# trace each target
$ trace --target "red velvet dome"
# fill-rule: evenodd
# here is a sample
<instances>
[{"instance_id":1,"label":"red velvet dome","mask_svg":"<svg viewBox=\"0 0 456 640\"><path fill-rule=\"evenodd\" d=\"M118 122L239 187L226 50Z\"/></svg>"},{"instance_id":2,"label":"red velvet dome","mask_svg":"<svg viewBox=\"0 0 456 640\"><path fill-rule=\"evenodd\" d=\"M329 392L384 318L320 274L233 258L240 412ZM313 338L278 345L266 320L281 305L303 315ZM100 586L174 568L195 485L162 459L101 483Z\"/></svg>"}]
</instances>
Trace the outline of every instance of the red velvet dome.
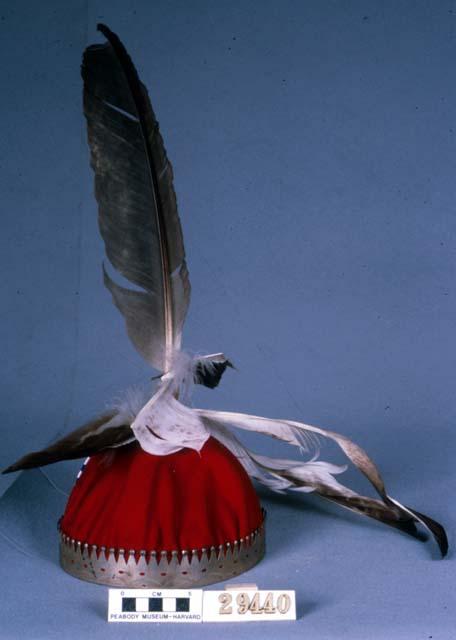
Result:
<instances>
[{"instance_id":1,"label":"red velvet dome","mask_svg":"<svg viewBox=\"0 0 456 640\"><path fill-rule=\"evenodd\" d=\"M199 453L188 448L167 456L156 456L144 452L137 443L95 455L86 464L71 493L60 527L62 534L82 543L99 547L140 551L179 551L215 547L244 539L262 526L263 516L259 501L249 477L237 459L217 440L210 438Z\"/></svg>"}]
</instances>

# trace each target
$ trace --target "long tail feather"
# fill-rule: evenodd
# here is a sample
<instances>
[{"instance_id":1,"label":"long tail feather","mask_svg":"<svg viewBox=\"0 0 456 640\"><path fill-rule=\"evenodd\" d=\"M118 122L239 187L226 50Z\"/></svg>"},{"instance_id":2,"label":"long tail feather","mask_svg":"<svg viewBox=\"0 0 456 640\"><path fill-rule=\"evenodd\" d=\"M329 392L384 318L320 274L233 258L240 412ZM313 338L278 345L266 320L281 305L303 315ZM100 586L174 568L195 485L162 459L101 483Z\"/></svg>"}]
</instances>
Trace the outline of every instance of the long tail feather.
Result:
<instances>
[{"instance_id":1,"label":"long tail feather","mask_svg":"<svg viewBox=\"0 0 456 640\"><path fill-rule=\"evenodd\" d=\"M333 478L329 468L325 469L326 477L305 466L315 464L315 460L301 464L289 460L275 461L253 454L244 448L243 456L248 458L265 472L280 480L289 482L289 486L279 484L280 489L291 489L305 491L313 491L327 499L353 511L375 519L413 535L417 534L415 525L418 521L430 532L438 544L441 553L444 557L448 550L448 542L445 530L438 522L405 506L387 494L381 474L375 464L363 449L344 436L332 431L293 421L268 419L263 417L232 412L223 412L200 409L196 412L213 427L215 436L222 426L225 430L221 436L228 440L226 426L232 426L269 435L300 448L300 434L309 433L325 437L336 442L348 458L370 482L380 496L381 500L359 495L338 482Z\"/></svg>"}]
</instances>

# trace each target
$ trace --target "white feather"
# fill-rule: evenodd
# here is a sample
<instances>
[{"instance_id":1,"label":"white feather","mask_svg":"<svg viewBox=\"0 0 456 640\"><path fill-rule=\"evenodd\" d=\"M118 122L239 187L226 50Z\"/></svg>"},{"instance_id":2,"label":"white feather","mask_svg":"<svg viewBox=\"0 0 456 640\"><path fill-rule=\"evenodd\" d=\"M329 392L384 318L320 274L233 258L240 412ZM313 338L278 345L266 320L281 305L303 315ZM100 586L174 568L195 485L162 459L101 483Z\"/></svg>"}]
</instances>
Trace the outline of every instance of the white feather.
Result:
<instances>
[{"instance_id":1,"label":"white feather","mask_svg":"<svg viewBox=\"0 0 456 640\"><path fill-rule=\"evenodd\" d=\"M256 454L245 447L234 435L231 431L219 423L207 420L211 433L234 454L250 476L275 492L282 493L287 489L291 489L303 492L313 492L319 483L338 490L346 488L336 481L332 474L339 474L346 470L347 466L340 466L317 460L315 455L310 461L279 459Z\"/></svg>"},{"instance_id":2,"label":"white feather","mask_svg":"<svg viewBox=\"0 0 456 640\"><path fill-rule=\"evenodd\" d=\"M131 424L147 401L148 399L148 395L145 390L137 387L131 387L122 394L115 398L112 404L112 409L116 411L117 415L125 423Z\"/></svg>"},{"instance_id":3,"label":"white feather","mask_svg":"<svg viewBox=\"0 0 456 640\"><path fill-rule=\"evenodd\" d=\"M271 473L280 477L288 479L289 483L289 489L304 492L312 492L322 485L326 488L331 488L338 492L342 490L345 496L349 491L353 496L355 494L337 481L333 476L342 473L347 469L347 465L341 466L318 460L313 460L305 462L300 462L295 460L283 459L278 459L251 453L253 460Z\"/></svg>"},{"instance_id":4,"label":"white feather","mask_svg":"<svg viewBox=\"0 0 456 640\"><path fill-rule=\"evenodd\" d=\"M344 436L332 431L328 431L314 426L298 422L278 419L271 419L263 417L233 412L227 412L197 409L196 412L203 418L211 423L227 426L233 426L250 431L262 433L281 440L302 449L301 440L306 433L319 435L332 440L336 442L349 459L369 480L384 501L387 497L382 478L376 466L363 449ZM303 471L290 470L296 481L302 475ZM343 495L354 495L351 490L344 488ZM331 486L335 489L338 484L333 478ZM327 473L331 473L328 467L319 470ZM287 478L291 476L287 469ZM316 462L314 458L311 462Z\"/></svg>"},{"instance_id":5,"label":"white feather","mask_svg":"<svg viewBox=\"0 0 456 640\"><path fill-rule=\"evenodd\" d=\"M253 431L265 434L297 447L301 450L308 451L312 449L318 448L318 434L327 437L330 432L302 423L276 419L270 419L258 416L234 412L217 411L202 409L194 409L198 414L203 417L220 424L234 426L246 430Z\"/></svg>"},{"instance_id":6,"label":"white feather","mask_svg":"<svg viewBox=\"0 0 456 640\"><path fill-rule=\"evenodd\" d=\"M209 437L210 433L204 422L197 412L178 400L178 396L188 403L193 385L193 359L184 352L175 352L171 370L162 377L158 390L136 415L131 427L142 448L149 453L156 455L167 455L178 451L183 448L189 448L200 451Z\"/></svg>"}]
</instances>

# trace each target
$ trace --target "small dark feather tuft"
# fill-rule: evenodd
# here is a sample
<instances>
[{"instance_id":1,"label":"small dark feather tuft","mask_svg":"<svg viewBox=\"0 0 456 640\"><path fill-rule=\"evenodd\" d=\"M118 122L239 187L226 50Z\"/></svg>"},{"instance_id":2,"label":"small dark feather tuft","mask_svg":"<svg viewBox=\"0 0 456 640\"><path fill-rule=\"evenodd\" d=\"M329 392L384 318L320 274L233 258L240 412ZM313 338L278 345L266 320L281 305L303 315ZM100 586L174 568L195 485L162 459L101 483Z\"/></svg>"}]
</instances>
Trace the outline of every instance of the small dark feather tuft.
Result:
<instances>
[{"instance_id":1,"label":"small dark feather tuft","mask_svg":"<svg viewBox=\"0 0 456 640\"><path fill-rule=\"evenodd\" d=\"M195 366L194 375L194 380L195 384L200 384L212 389L213 388L217 387L227 367L234 368L233 364L228 360L217 362L206 360L199 360Z\"/></svg>"}]
</instances>

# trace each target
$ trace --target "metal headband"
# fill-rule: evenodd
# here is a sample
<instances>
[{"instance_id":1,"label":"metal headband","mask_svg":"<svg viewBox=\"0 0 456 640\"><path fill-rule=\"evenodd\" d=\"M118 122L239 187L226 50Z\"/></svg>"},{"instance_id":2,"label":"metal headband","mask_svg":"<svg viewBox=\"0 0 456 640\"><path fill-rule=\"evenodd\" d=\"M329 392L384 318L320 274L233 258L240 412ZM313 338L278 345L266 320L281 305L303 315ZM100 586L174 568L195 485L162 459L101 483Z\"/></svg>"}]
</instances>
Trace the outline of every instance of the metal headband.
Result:
<instances>
[{"instance_id":1,"label":"metal headband","mask_svg":"<svg viewBox=\"0 0 456 640\"><path fill-rule=\"evenodd\" d=\"M63 569L70 574L80 579L114 587L141 588L193 588L230 579L250 569L263 558L265 550L264 519L260 527L246 537L214 547L179 551L139 551L99 547L75 540L60 532L60 562Z\"/></svg>"}]
</instances>

